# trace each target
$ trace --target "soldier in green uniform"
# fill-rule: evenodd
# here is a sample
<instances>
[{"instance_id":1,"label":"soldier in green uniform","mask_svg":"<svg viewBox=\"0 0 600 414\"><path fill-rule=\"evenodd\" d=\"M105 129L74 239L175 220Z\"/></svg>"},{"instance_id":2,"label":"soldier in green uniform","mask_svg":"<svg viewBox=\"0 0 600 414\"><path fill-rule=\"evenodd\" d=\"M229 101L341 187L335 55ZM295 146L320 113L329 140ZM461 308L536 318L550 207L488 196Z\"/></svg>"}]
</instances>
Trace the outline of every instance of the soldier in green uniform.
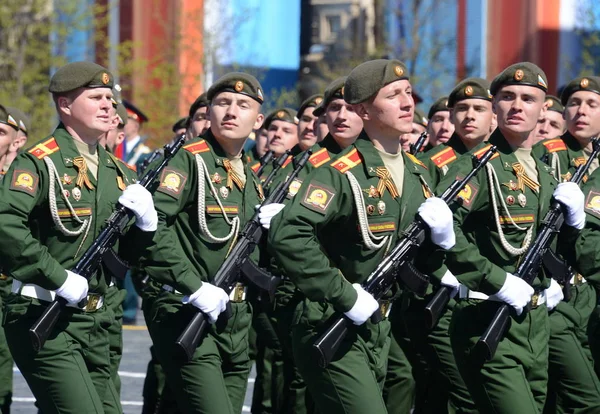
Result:
<instances>
[{"instance_id":1,"label":"soldier in green uniform","mask_svg":"<svg viewBox=\"0 0 600 414\"><path fill-rule=\"evenodd\" d=\"M239 231L251 217L263 197L260 183L245 162L242 151L245 141L252 130L260 127L264 117L260 112L263 96L259 82L252 76L242 73L233 72L223 76L213 84L207 93L211 126L203 137L190 141L173 159L160 178L154 198L159 214L159 225L151 247L144 258L142 267L163 290L149 305L144 305L144 312L155 350L179 407L182 412L241 413L250 368L248 352L248 332L252 317L251 307L245 299L246 285L238 284L232 292L231 299L221 288L211 284L213 276L225 259L236 239ZM172 353L175 341L195 313L200 310L205 313L211 325L207 336L202 339L190 362L174 361ZM231 302L231 318L217 322L218 315L224 311L227 302Z\"/></svg>"},{"instance_id":2,"label":"soldier in green uniform","mask_svg":"<svg viewBox=\"0 0 600 414\"><path fill-rule=\"evenodd\" d=\"M403 151L410 151L410 145L415 143L421 134L427 130L428 120L424 113L421 109L415 107L413 116L412 127L411 131L400 135L400 140Z\"/></svg>"},{"instance_id":3,"label":"soldier in green uniform","mask_svg":"<svg viewBox=\"0 0 600 414\"><path fill-rule=\"evenodd\" d=\"M434 103L430 108L427 116L429 120L427 127L428 139L428 147L433 148L448 142L452 135L455 129L451 119L450 109L448 105L448 96L443 96L434 102ZM424 152L425 147L424 145L423 150Z\"/></svg>"},{"instance_id":4,"label":"soldier in green uniform","mask_svg":"<svg viewBox=\"0 0 600 414\"><path fill-rule=\"evenodd\" d=\"M200 95L192 104L190 107L188 116L189 120L188 136L187 139L191 139L203 135L210 127L210 121L207 114L208 110L209 102L206 96L206 92Z\"/></svg>"},{"instance_id":5,"label":"soldier in green uniform","mask_svg":"<svg viewBox=\"0 0 600 414\"><path fill-rule=\"evenodd\" d=\"M459 289L457 304L454 309L450 331L453 350L459 370L480 412L513 413L539 413L545 404L548 374L548 344L549 334L548 309L552 309L562 300L562 288L540 271L532 286L513 274L532 241L553 197L563 205L565 210L565 224L560 240L568 246L584 226L583 195L578 186L572 183L556 184L549 167L533 157L528 143L540 115L544 110L547 82L544 72L532 63L522 62L510 66L497 76L491 84L492 106L498 121L498 129L492 134L488 145L483 144L473 153L479 157L490 145L495 145L499 151L461 193L463 201L455 213L456 246L447 252L445 264L463 286L442 280L442 284ZM471 350L491 321L499 302L507 303L513 310L508 330L502 338L492 359L484 363L471 355ZM457 177L464 176L471 168L471 158L466 156L456 161L439 184L438 189L447 188Z\"/></svg>"},{"instance_id":6,"label":"soldier in green uniform","mask_svg":"<svg viewBox=\"0 0 600 414\"><path fill-rule=\"evenodd\" d=\"M379 311L380 304L360 286L396 241L400 230L413 221L417 210L432 229L431 233L433 242L446 248L453 244L451 214L448 208L440 199L432 198L424 202L429 195L426 170L416 158L401 151L398 135L411 131L414 105L407 69L401 61L380 59L363 63L351 72L344 85L344 100L352 105L365 124L355 143L342 152L334 161L314 170L306 179L289 206L273 218L269 233L269 248L286 276L290 277L305 297L296 309L292 329L293 353L298 367L320 412L333 413L387 413L381 393L387 365L390 324L385 318L376 325L368 319L374 312ZM310 348L333 312L343 313L355 324L328 368L322 369L318 365ZM430 257L434 246L428 240L420 252Z\"/></svg>"},{"instance_id":7,"label":"soldier in green uniform","mask_svg":"<svg viewBox=\"0 0 600 414\"><path fill-rule=\"evenodd\" d=\"M137 183L126 187L126 178L114 159L98 142L110 127L113 77L105 68L90 62L75 62L62 67L52 77L49 87L61 122L52 135L16 158L0 186L1 248L3 269L13 277L12 292L5 303L4 330L14 359L44 413L92 413L121 412L120 401L110 400L115 394L110 376L108 327L114 322L114 314L104 303L104 296L111 279L103 267L88 280L69 270L92 243L113 210L117 201L134 212L136 219L117 250L124 259L133 263L139 254L138 247L150 242L158 221L150 193ZM34 352L28 330L57 295L63 298L70 304L61 314L53 332L39 352Z\"/></svg>"},{"instance_id":8,"label":"soldier in green uniform","mask_svg":"<svg viewBox=\"0 0 600 414\"><path fill-rule=\"evenodd\" d=\"M493 115L491 101L490 84L487 80L479 78L467 78L456 85L448 99L448 105L451 109L451 119L456 128L449 141L443 145L436 146L420 157L427 166L434 184L436 187L454 161L487 139Z\"/></svg>"},{"instance_id":9,"label":"soldier in green uniform","mask_svg":"<svg viewBox=\"0 0 600 414\"><path fill-rule=\"evenodd\" d=\"M562 136L566 131L566 122L563 115L564 107L561 102L560 99L552 95L547 95L546 104L547 109L544 115L538 119L538 121L535 132L534 141L534 145L543 140L555 138Z\"/></svg>"}]
</instances>

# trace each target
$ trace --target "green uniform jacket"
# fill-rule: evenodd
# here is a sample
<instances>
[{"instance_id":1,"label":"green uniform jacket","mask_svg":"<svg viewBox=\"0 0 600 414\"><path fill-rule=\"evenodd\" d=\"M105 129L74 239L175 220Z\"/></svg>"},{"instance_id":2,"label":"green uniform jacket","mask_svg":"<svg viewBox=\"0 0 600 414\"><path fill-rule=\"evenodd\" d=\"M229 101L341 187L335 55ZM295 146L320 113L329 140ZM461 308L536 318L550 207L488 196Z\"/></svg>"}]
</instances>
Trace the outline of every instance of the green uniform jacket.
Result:
<instances>
[{"instance_id":1,"label":"green uniform jacket","mask_svg":"<svg viewBox=\"0 0 600 414\"><path fill-rule=\"evenodd\" d=\"M576 256L576 266L581 274L583 274L588 282L593 283L596 288L600 287L600 250L598 247L600 244L600 169L596 169L582 188L585 198L584 209L586 213L586 224L575 244Z\"/></svg>"},{"instance_id":2,"label":"green uniform jacket","mask_svg":"<svg viewBox=\"0 0 600 414\"><path fill-rule=\"evenodd\" d=\"M97 147L99 163L98 170L98 182L88 171L88 176L94 188L76 189L77 168L73 164L74 158L80 156L71 136L61 123L51 137L18 156L0 184L0 218L3 224L0 228L0 250L2 254L2 267L14 278L24 283L32 283L50 290L55 290L65 282L67 275L65 270L73 267L101 231L106 220L114 210L118 198L127 184L131 183L123 170L126 166L109 154L102 146ZM121 241L119 253L124 259L134 262L138 253L136 248L152 238L134 226ZM56 218L68 230L73 231L81 227L73 213L82 221L91 219L91 227L87 236L85 231L79 235L65 235L53 220L49 190L51 184L55 186ZM111 275L102 269L89 282L89 291L104 294ZM66 194L61 194L58 178L50 177L44 158L52 160ZM69 208L65 199L71 201L73 212Z\"/></svg>"},{"instance_id":3,"label":"green uniform jacket","mask_svg":"<svg viewBox=\"0 0 600 414\"><path fill-rule=\"evenodd\" d=\"M446 265L459 280L470 289L490 295L498 292L504 283L507 272L514 273L521 257L509 254L502 245L493 207L487 175L487 169L483 169L470 182L461 195L464 201L457 209L454 215L456 239L456 245L446 253ZM518 159L498 128L492 135L488 143L481 144L472 151L479 156L489 148L489 144L497 146L499 152L489 163L495 170L502 193L501 197L514 221L523 228L534 226L532 237L533 242L541 220L549 209L551 197L557 184L551 173L551 168L536 159L540 190L539 194L525 186L523 192L510 184L518 182L512 166ZM520 248L525 238L526 231L519 230L511 225L498 197L498 214L501 228L509 244L516 248ZM439 189L446 189L457 177L462 178L472 169L471 157L461 157L455 163L439 185ZM533 286L538 290L549 286L550 281L540 272ZM574 240L577 231L565 225L566 240Z\"/></svg>"},{"instance_id":4,"label":"green uniform jacket","mask_svg":"<svg viewBox=\"0 0 600 414\"><path fill-rule=\"evenodd\" d=\"M184 294L189 295L199 289L203 281L211 282L213 277L225 259L236 237L230 238L226 241L217 241L208 237L206 231L201 229L200 216L205 224L203 228L208 230L215 238L225 238L232 230L231 224L235 219L240 221L240 230L255 212L255 206L261 203L263 196L259 180L244 160L246 183L242 191L233 182L233 188L227 188L227 172L223 164L227 156L209 130L203 138L197 138L187 143L171 161L160 177L160 181L153 200L158 213L159 222L153 245L144 256L143 267L150 277L160 283L167 284ZM199 186L196 155L202 158L209 174ZM204 199L199 198L199 188L205 192ZM252 256L255 262L259 254L256 250ZM208 179L215 190L215 195L211 191Z\"/></svg>"},{"instance_id":5,"label":"green uniform jacket","mask_svg":"<svg viewBox=\"0 0 600 414\"><path fill-rule=\"evenodd\" d=\"M533 156L552 167L553 173L557 180L561 182L568 181L578 166L586 161L583 150L579 142L568 132L562 136L552 139L543 140L534 145L532 151Z\"/></svg>"},{"instance_id":6,"label":"green uniform jacket","mask_svg":"<svg viewBox=\"0 0 600 414\"><path fill-rule=\"evenodd\" d=\"M459 156L468 152L468 150L458 135L454 133L447 143L435 147L418 157L427 166L434 187L436 187L448 171L453 162L457 160Z\"/></svg>"},{"instance_id":7,"label":"green uniform jacket","mask_svg":"<svg viewBox=\"0 0 600 414\"><path fill-rule=\"evenodd\" d=\"M376 168L384 167L384 163L364 131L354 144L342 152L335 161L314 170L305 180L298 193L284 210L273 218L269 233L269 248L280 266L309 300L315 302L328 301L338 312L348 311L355 303L357 294L351 283L363 283L383 258L389 244L371 251L366 247L360 232L355 200L347 174L352 173L358 182L365 201L360 201L363 210L367 211L367 224L373 234L378 237L389 236L392 246L396 243L399 231L405 228L414 220L417 209L425 199L422 180L429 180L426 168L415 158L404 153L405 172L402 196L394 199L387 188L380 194L375 191L380 180L376 173ZM424 259L428 249L421 247L424 253L420 259ZM426 262L419 260L418 265Z\"/></svg>"}]
</instances>

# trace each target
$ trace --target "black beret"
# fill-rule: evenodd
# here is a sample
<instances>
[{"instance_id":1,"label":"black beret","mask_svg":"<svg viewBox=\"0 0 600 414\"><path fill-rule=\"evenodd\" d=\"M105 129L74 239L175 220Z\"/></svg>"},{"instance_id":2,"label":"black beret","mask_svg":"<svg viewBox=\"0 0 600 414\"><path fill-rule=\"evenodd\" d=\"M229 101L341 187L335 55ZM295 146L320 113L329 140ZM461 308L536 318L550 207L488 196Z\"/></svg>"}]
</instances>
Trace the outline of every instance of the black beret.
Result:
<instances>
[{"instance_id":1,"label":"black beret","mask_svg":"<svg viewBox=\"0 0 600 414\"><path fill-rule=\"evenodd\" d=\"M551 95L547 95L546 97L546 101L547 109L553 111L557 112L561 114L564 112L564 107L556 96Z\"/></svg>"},{"instance_id":2,"label":"black beret","mask_svg":"<svg viewBox=\"0 0 600 414\"><path fill-rule=\"evenodd\" d=\"M19 125L19 129L26 135L30 129L30 118L23 112L17 108L13 107L6 107L7 112L16 120L17 120Z\"/></svg>"},{"instance_id":3,"label":"black beret","mask_svg":"<svg viewBox=\"0 0 600 414\"><path fill-rule=\"evenodd\" d=\"M189 125L189 117L185 117L180 119L175 123L174 123L172 127L172 131L175 132L179 129L183 128L187 129L187 128Z\"/></svg>"},{"instance_id":4,"label":"black beret","mask_svg":"<svg viewBox=\"0 0 600 414\"><path fill-rule=\"evenodd\" d=\"M207 97L207 93L205 92L204 92L193 102L189 109L189 111L188 115L190 119L194 119L193 118L198 109L202 108L203 107L208 107L210 103Z\"/></svg>"},{"instance_id":5,"label":"black beret","mask_svg":"<svg viewBox=\"0 0 600 414\"><path fill-rule=\"evenodd\" d=\"M273 121L279 120L297 125L299 121L295 114L296 114L296 110L289 108L278 108L271 112L265 119L263 126L263 128L268 129L270 125Z\"/></svg>"},{"instance_id":6,"label":"black beret","mask_svg":"<svg viewBox=\"0 0 600 414\"><path fill-rule=\"evenodd\" d=\"M561 94L561 104L566 105L569 97L574 93L578 91L586 91L593 92L600 95L600 77L592 76L582 77L576 78L569 82L564 88Z\"/></svg>"},{"instance_id":7,"label":"black beret","mask_svg":"<svg viewBox=\"0 0 600 414\"><path fill-rule=\"evenodd\" d=\"M483 99L491 102L492 96L490 89L490 82L485 79L473 77L465 79L457 84L451 92L448 99L448 106L452 109L457 102L467 99Z\"/></svg>"},{"instance_id":8,"label":"black beret","mask_svg":"<svg viewBox=\"0 0 600 414\"><path fill-rule=\"evenodd\" d=\"M344 76L333 80L326 88L324 93L324 97L322 101L318 107L314 111L314 115L318 116L322 115L325 111L327 107L333 100L338 99L344 99L344 85L347 78L348 77Z\"/></svg>"},{"instance_id":9,"label":"black beret","mask_svg":"<svg viewBox=\"0 0 600 414\"><path fill-rule=\"evenodd\" d=\"M408 70L404 63L398 60L377 59L365 62L355 67L347 77L344 87L344 98L347 103L352 104L359 104L374 96L383 87L395 81L406 79L409 80Z\"/></svg>"},{"instance_id":10,"label":"black beret","mask_svg":"<svg viewBox=\"0 0 600 414\"><path fill-rule=\"evenodd\" d=\"M48 90L52 93L63 93L71 91L81 87L90 88L113 88L114 84L114 77L107 69L95 63L82 61L70 63L58 69L51 79Z\"/></svg>"},{"instance_id":11,"label":"black beret","mask_svg":"<svg viewBox=\"0 0 600 414\"><path fill-rule=\"evenodd\" d=\"M245 73L237 72L232 72L224 75L220 78L211 86L207 92L207 97L210 102L218 93L226 91L243 94L248 96L262 104L264 100L262 88L258 80L253 76Z\"/></svg>"},{"instance_id":12,"label":"black beret","mask_svg":"<svg viewBox=\"0 0 600 414\"><path fill-rule=\"evenodd\" d=\"M425 127L427 127L428 123L428 119L425 115L423 111L420 109L415 107L413 117L413 123L416 123L421 125Z\"/></svg>"},{"instance_id":13,"label":"black beret","mask_svg":"<svg viewBox=\"0 0 600 414\"><path fill-rule=\"evenodd\" d=\"M319 106L323 100L323 95L317 94L315 94L303 101L299 109L298 108L297 117L300 118L303 114L303 113L307 108L311 107L315 108ZM313 115L317 116L319 115L315 114Z\"/></svg>"},{"instance_id":14,"label":"black beret","mask_svg":"<svg viewBox=\"0 0 600 414\"><path fill-rule=\"evenodd\" d=\"M495 95L504 85L522 85L535 87L547 92L547 78L543 70L536 65L530 62L521 62L512 65L503 70L492 82L490 89L492 95Z\"/></svg>"},{"instance_id":15,"label":"black beret","mask_svg":"<svg viewBox=\"0 0 600 414\"><path fill-rule=\"evenodd\" d=\"M122 102L125 107L127 111L128 117L130 117L137 121L141 124L149 121L149 118L138 108L130 102L124 99L123 100Z\"/></svg>"},{"instance_id":16,"label":"black beret","mask_svg":"<svg viewBox=\"0 0 600 414\"><path fill-rule=\"evenodd\" d=\"M448 102L448 98L447 96L443 96L434 102L434 103L429 109L427 117L431 119L435 113L442 111L449 111Z\"/></svg>"}]
</instances>

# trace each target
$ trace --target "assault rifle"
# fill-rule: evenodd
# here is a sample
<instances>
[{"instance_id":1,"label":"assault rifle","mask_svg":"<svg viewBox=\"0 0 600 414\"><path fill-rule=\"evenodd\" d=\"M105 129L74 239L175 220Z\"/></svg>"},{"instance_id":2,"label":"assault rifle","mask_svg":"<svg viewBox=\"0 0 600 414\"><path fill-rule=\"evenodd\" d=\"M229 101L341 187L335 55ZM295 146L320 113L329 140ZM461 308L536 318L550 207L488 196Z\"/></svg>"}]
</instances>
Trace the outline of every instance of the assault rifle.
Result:
<instances>
[{"instance_id":1,"label":"assault rifle","mask_svg":"<svg viewBox=\"0 0 600 414\"><path fill-rule=\"evenodd\" d=\"M407 288L421 296L424 295L429 284L429 278L419 273L412 263L417 253L418 249L424 241L428 227L421 217L417 215L415 219L403 233L404 237L396 246L389 255L385 257L371 274L362 287L377 300L381 299L394 283L397 277L401 280ZM353 321L341 314L333 314L331 326L312 344L320 367L324 368L328 366L348 332ZM481 158L473 157L473 170L460 181L456 181L441 195L441 199L448 203L455 199L473 176L478 173L491 158L496 151L496 147L492 146L485 152ZM376 324L382 315L377 312L371 318Z\"/></svg>"},{"instance_id":2,"label":"assault rifle","mask_svg":"<svg viewBox=\"0 0 600 414\"><path fill-rule=\"evenodd\" d=\"M95 274L104 258L112 253L112 248L121 236L124 229L133 216L133 212L118 203L116 209L107 220L106 225L71 271L90 280ZM64 298L57 296L40 317L32 326L29 331L33 347L36 352L40 350L51 333L61 313L69 303ZM181 134L172 145L165 145L163 158L161 163L141 178L140 184L151 192L155 190L155 180L185 142L185 134ZM85 306L85 303L80 303L79 306Z\"/></svg>"},{"instance_id":3,"label":"assault rifle","mask_svg":"<svg viewBox=\"0 0 600 414\"><path fill-rule=\"evenodd\" d=\"M239 280L242 272L246 274L247 266L256 268L249 256L255 249L263 234L264 230L259 221L259 208L240 233L239 239L226 259L217 271L212 281L213 284L223 289L229 295ZM206 333L209 323L205 314L198 310L176 341L176 345L185 361L190 361L198 345ZM287 180L280 182L263 202L260 207L273 203L281 203L286 196L290 183L295 179L310 157L313 152L306 150L299 159ZM273 277L270 282L259 287L272 292L279 282L279 278ZM231 313L230 308L224 312L226 318Z\"/></svg>"},{"instance_id":4,"label":"assault rifle","mask_svg":"<svg viewBox=\"0 0 600 414\"><path fill-rule=\"evenodd\" d=\"M277 173L281 169L291 152L290 150L286 150L286 152L279 157L274 161L274 165L273 169L262 184L263 188L266 193Z\"/></svg>"},{"instance_id":5,"label":"assault rifle","mask_svg":"<svg viewBox=\"0 0 600 414\"><path fill-rule=\"evenodd\" d=\"M415 156L420 152L423 146L424 145L428 135L427 132L423 132L419 137L415 143L410 145L409 153Z\"/></svg>"},{"instance_id":6,"label":"assault rifle","mask_svg":"<svg viewBox=\"0 0 600 414\"><path fill-rule=\"evenodd\" d=\"M267 165L272 161L274 156L274 152L272 150L268 150L259 160L260 166L256 173L256 174L259 178Z\"/></svg>"},{"instance_id":7,"label":"assault rifle","mask_svg":"<svg viewBox=\"0 0 600 414\"><path fill-rule=\"evenodd\" d=\"M539 272L542 265L544 256L550 248L551 243L559 232L564 220L563 206L557 201L553 201L549 210L541 222L541 226L534 241L531 245L517 269L514 275L522 278L526 283L532 284ZM482 358L488 361L492 359L499 343L507 328L510 320L510 308L509 304L501 303L490 324L473 349L472 355L478 362ZM579 185L590 166L600 153L600 142L596 139L592 139L593 150L586 163L579 166L570 181Z\"/></svg>"}]
</instances>

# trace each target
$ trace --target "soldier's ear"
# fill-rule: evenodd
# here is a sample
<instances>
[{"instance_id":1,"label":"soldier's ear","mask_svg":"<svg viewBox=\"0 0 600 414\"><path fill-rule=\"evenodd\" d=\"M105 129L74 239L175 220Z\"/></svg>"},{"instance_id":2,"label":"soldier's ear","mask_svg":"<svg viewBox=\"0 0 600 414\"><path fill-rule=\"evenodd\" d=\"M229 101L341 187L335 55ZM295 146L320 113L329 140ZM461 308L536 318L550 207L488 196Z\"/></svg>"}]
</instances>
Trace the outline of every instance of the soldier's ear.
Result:
<instances>
[{"instance_id":1,"label":"soldier's ear","mask_svg":"<svg viewBox=\"0 0 600 414\"><path fill-rule=\"evenodd\" d=\"M260 113L257 116L253 129L256 130L260 129L264 121L264 114Z\"/></svg>"},{"instance_id":2,"label":"soldier's ear","mask_svg":"<svg viewBox=\"0 0 600 414\"><path fill-rule=\"evenodd\" d=\"M353 105L354 110L363 121L368 120L370 120L370 117L368 109L365 103L362 103Z\"/></svg>"},{"instance_id":3,"label":"soldier's ear","mask_svg":"<svg viewBox=\"0 0 600 414\"><path fill-rule=\"evenodd\" d=\"M69 97L65 96L59 96L57 99L58 107L59 111L68 115L72 114L71 113L71 107L72 101Z\"/></svg>"}]
</instances>

